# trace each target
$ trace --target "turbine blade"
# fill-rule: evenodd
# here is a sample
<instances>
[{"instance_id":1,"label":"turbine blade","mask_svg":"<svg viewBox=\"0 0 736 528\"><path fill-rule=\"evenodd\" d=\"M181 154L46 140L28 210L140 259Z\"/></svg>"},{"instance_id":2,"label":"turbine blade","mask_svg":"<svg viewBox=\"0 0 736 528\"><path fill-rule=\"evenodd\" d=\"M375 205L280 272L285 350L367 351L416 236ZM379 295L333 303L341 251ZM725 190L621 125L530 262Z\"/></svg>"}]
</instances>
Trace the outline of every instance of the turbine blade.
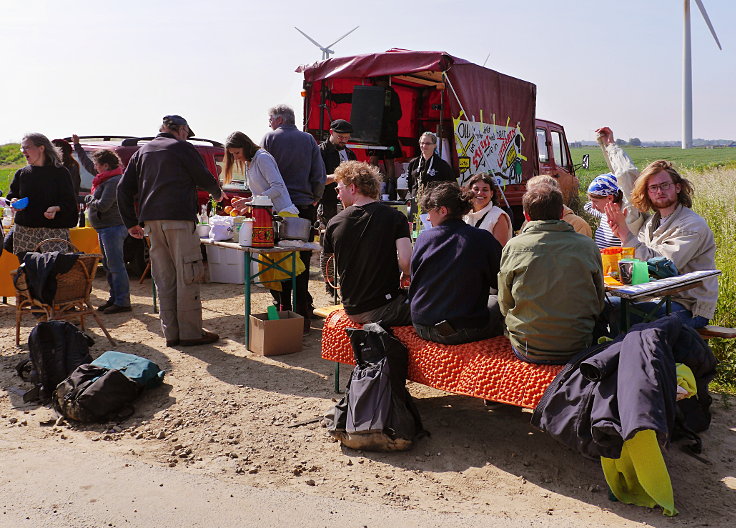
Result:
<instances>
[{"instance_id":1,"label":"turbine blade","mask_svg":"<svg viewBox=\"0 0 736 528\"><path fill-rule=\"evenodd\" d=\"M706 10L701 0L695 0L696 3L715 41L719 49L722 50L722 48L713 26L710 20Z\"/></svg>"},{"instance_id":2,"label":"turbine blade","mask_svg":"<svg viewBox=\"0 0 736 528\"><path fill-rule=\"evenodd\" d=\"M324 48L317 42L297 27L295 25L294 28L312 43L319 48L324 51Z\"/></svg>"},{"instance_id":3,"label":"turbine blade","mask_svg":"<svg viewBox=\"0 0 736 528\"><path fill-rule=\"evenodd\" d=\"M339 38L334 42L325 47L327 48L330 48L346 37L353 32L359 28L359 26L357 26Z\"/></svg>"}]
</instances>

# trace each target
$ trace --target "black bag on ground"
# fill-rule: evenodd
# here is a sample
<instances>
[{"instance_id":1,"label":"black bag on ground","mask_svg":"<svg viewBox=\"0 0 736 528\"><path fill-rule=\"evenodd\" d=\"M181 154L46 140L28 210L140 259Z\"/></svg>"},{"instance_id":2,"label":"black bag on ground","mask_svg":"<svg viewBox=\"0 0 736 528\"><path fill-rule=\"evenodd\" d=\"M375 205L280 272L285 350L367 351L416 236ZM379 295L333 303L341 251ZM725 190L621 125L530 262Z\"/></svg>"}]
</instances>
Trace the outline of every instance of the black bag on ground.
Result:
<instances>
[{"instance_id":1,"label":"black bag on ground","mask_svg":"<svg viewBox=\"0 0 736 528\"><path fill-rule=\"evenodd\" d=\"M58 384L80 365L93 361L89 353L89 347L95 342L89 336L67 321L60 321L55 320L39 322L31 332L28 341L30 359L23 359L16 367L17 374L24 379L33 383L34 387L23 395L25 402L36 400L48 401L51 397ZM25 375L27 370L30 365L30 375Z\"/></svg>"},{"instance_id":2,"label":"black bag on ground","mask_svg":"<svg viewBox=\"0 0 736 528\"><path fill-rule=\"evenodd\" d=\"M344 445L354 449L382 451L397 451L410 449L414 442L425 434L419 413L414 402L405 385L408 367L408 351L401 341L377 324L365 324L363 329L346 329L355 354L356 366L348 382L345 396L327 413L328 431Z\"/></svg>"},{"instance_id":3,"label":"black bag on ground","mask_svg":"<svg viewBox=\"0 0 736 528\"><path fill-rule=\"evenodd\" d=\"M134 410L131 403L138 395L142 389L139 384L128 378L120 371L88 364L78 366L72 374L60 383L56 389L52 401L54 408L66 418L81 422L96 422L108 419L124 419L133 414Z\"/></svg>"}]
</instances>

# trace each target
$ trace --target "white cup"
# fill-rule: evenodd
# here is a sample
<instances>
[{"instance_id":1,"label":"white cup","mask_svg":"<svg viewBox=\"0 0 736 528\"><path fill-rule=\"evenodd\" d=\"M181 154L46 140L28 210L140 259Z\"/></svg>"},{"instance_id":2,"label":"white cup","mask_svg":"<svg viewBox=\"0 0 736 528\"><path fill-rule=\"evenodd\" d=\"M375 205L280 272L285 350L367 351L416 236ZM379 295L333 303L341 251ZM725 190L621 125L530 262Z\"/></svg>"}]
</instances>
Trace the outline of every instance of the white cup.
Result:
<instances>
[{"instance_id":1,"label":"white cup","mask_svg":"<svg viewBox=\"0 0 736 528\"><path fill-rule=\"evenodd\" d=\"M252 245L252 241L253 227L254 221L251 219L245 219L242 223L239 233L239 245L244 247Z\"/></svg>"}]
</instances>

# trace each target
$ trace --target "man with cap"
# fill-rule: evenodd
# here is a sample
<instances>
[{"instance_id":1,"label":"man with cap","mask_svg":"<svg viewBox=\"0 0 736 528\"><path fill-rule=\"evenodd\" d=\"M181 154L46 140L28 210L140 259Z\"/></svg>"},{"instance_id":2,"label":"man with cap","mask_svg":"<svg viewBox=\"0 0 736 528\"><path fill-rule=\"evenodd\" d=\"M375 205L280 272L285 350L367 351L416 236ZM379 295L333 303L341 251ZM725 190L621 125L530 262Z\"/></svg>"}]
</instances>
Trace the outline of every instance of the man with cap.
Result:
<instances>
[{"instance_id":1,"label":"man with cap","mask_svg":"<svg viewBox=\"0 0 736 528\"><path fill-rule=\"evenodd\" d=\"M623 195L622 191L618 187L615 175L609 173L598 175L590 184L587 191L589 200L584 206L584 210L595 218L599 219L599 223L595 233L594 239L599 249L621 246L621 241L616 237L608 223L605 211L606 204L611 203L620 210L622 205Z\"/></svg>"},{"instance_id":2,"label":"man with cap","mask_svg":"<svg viewBox=\"0 0 736 528\"><path fill-rule=\"evenodd\" d=\"M323 227L327 225L330 219L336 215L338 202L334 172L342 162L356 160L356 156L353 151L346 147L353 130L352 124L343 119L336 119L331 123L329 138L320 144L319 147L327 175L324 192L318 208L318 216ZM327 283L328 273L326 269L327 261L323 250L320 254L320 264L326 283L326 290L329 295L333 293L332 287Z\"/></svg>"},{"instance_id":3,"label":"man with cap","mask_svg":"<svg viewBox=\"0 0 736 528\"><path fill-rule=\"evenodd\" d=\"M199 153L186 139L194 135L185 119L177 115L164 116L158 135L151 141L139 149L131 158L117 188L117 200L122 219L131 236L140 239L146 234L149 238L152 275L158 290L160 306L160 322L167 346L191 346L212 343L218 340L219 336L202 328L202 313L199 283L205 277L199 238L196 232L197 188L203 188L219 201L227 197L221 189L217 180L206 167Z\"/></svg>"}]
</instances>

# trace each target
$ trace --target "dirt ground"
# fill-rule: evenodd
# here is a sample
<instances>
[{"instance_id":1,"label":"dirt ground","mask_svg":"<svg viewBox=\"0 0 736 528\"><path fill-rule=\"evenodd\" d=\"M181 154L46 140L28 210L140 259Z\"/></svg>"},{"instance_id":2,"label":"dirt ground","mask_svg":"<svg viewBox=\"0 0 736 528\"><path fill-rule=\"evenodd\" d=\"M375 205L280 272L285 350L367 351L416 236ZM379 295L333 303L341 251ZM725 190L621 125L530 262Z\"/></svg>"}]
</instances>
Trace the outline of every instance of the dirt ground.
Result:
<instances>
[{"instance_id":1,"label":"dirt ground","mask_svg":"<svg viewBox=\"0 0 736 528\"><path fill-rule=\"evenodd\" d=\"M703 461L689 457L674 444L665 454L674 487L679 517L665 518L660 511L610 502L599 462L587 460L529 426L530 413L508 406L487 409L481 400L446 393L411 383L410 387L431 437L422 439L411 452L388 454L352 451L333 442L316 420L340 397L333 392L334 364L320 359L321 320L316 319L300 353L266 358L254 355L244 348L242 285L208 284L202 286L205 326L223 337L216 345L167 349L152 307L150 278L141 285L132 280L133 312L103 316L106 325L118 343L114 349L147 357L167 371L164 385L140 396L134 416L120 423L54 426L50 408L23 403L20 394L28 387L14 374L14 365L27 354L26 340L34 321L24 319L21 349L14 345L14 300L0 307L0 465L15 464L15 448L34 449L47 455L69 448L126 461L125 466L143 463L176 475L168 484L181 487L180 501L192 500L183 492L189 480L211 478L241 492L248 489L271 490L319 500L347 501L385 509L387 518L402 511L427 513L437 525L454 525L457 514L482 519L510 519L529 526L733 526L736 491L736 411L727 398L716 397L712 427L703 436ZM96 341L91 353L95 357L111 347L93 320L88 328ZM331 304L315 273L309 286L317 306ZM93 301L97 306L107 299L106 283L100 273L94 284ZM264 289L254 288L254 312L264 311L271 297ZM2 488L14 484L4 480L0 488L3 516L21 508L4 501ZM50 505L35 512L35 519L52 519L56 512ZM344 366L341 372L343 386L349 372ZM307 514L300 524L314 526ZM55 479L53 474L35 476Z\"/></svg>"}]
</instances>

